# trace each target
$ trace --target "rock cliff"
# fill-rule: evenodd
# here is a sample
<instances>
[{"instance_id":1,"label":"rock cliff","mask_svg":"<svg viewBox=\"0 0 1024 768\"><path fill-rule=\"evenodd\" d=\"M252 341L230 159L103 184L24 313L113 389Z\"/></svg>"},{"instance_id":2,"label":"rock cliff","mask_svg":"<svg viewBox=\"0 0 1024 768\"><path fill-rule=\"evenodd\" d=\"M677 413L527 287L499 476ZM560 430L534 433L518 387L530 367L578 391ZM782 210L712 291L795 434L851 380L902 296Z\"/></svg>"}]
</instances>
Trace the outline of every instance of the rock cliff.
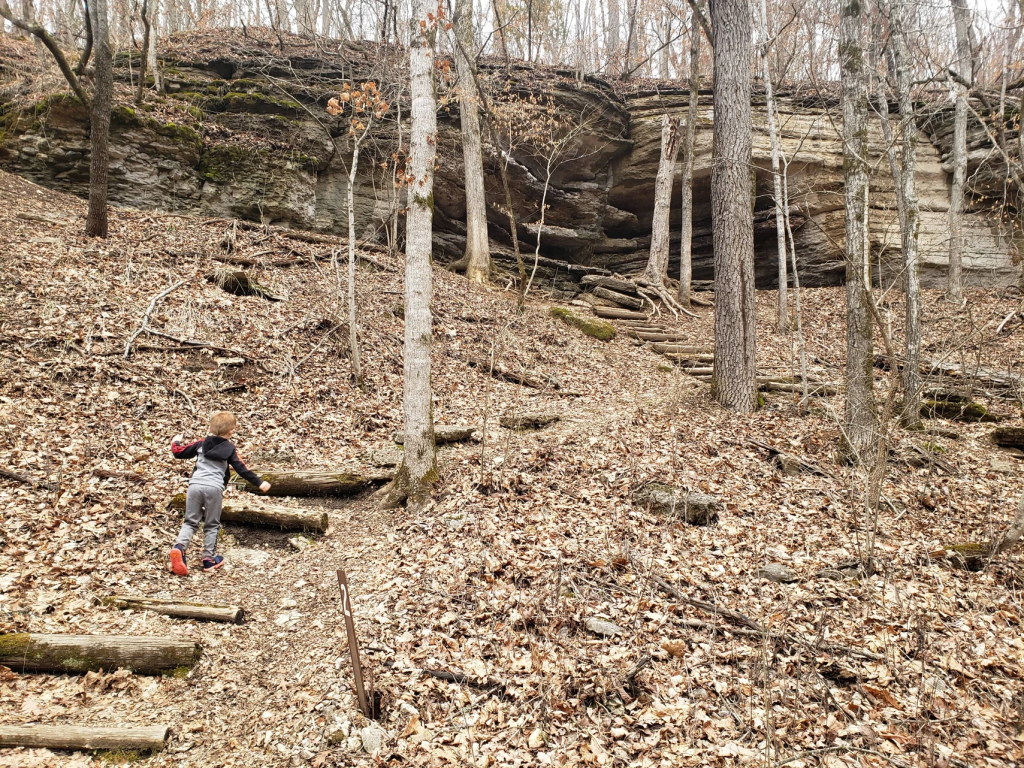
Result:
<instances>
[{"instance_id":1,"label":"rock cliff","mask_svg":"<svg viewBox=\"0 0 1024 768\"><path fill-rule=\"evenodd\" d=\"M116 60L121 102L112 116L111 202L140 208L269 221L293 227L341 233L347 232L346 198L351 147L347 121L328 115L325 103L348 82L402 83L403 53L370 43L317 44L288 37L282 53L275 35L232 30L177 36L161 50L167 94L150 96L142 107L128 106L128 80L138 61L126 53ZM677 84L647 81L627 86L572 72L490 62L481 67L491 102L507 126L485 142L489 224L498 264L511 267L511 238L498 165L505 162L524 255L532 267L545 186L548 190L536 285L559 296L574 294L582 274L606 270L625 274L643 269L649 245L662 113L685 114L689 92ZM72 97L61 95L54 73L43 71L31 47L9 40L0 41L0 165L40 183L85 195L88 182L88 123L84 108ZM843 281L842 145L836 133L838 103L821 94L793 91L779 94L783 149L787 159L791 212L803 285L825 285ZM374 125L363 151L354 191L358 236L386 242L393 211L403 203L392 179L399 139L408 136L408 94L395 84L389 116ZM947 245L948 169L943 166L952 114L938 108L923 127L918 152L918 183L922 212L922 283L927 286L943 282ZM460 257L464 248L464 203L458 110L451 85L441 80L435 210L435 255L442 261ZM966 274L973 284L1004 284L1017 279L1012 254L1023 246L1000 229L998 217L981 208L966 215ZM763 95L753 93L757 285L771 287L775 278L775 239L771 197L770 152ZM710 180L713 113L711 91L701 92L694 193L694 278L712 279ZM875 168L870 191L872 255L881 274L898 275L898 230L879 126L872 126L871 145ZM678 248L679 205L673 207L673 252ZM986 168L987 178L998 176L999 168ZM679 270L676 253L669 274ZM975 169L985 160L974 153Z\"/></svg>"}]
</instances>

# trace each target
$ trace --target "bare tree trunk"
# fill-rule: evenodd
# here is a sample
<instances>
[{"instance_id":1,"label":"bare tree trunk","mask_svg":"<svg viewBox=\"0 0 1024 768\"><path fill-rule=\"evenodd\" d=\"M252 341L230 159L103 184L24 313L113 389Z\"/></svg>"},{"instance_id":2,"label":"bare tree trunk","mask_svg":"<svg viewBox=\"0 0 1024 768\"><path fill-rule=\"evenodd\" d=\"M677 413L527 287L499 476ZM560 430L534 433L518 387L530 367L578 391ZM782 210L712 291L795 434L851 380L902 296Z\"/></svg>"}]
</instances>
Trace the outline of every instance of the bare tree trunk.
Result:
<instances>
[{"instance_id":1,"label":"bare tree trunk","mask_svg":"<svg viewBox=\"0 0 1024 768\"><path fill-rule=\"evenodd\" d=\"M363 380L361 368L361 357L358 336L355 283L356 271L356 241L354 207L354 192L360 152L361 141L368 133L372 122L368 119L367 126L361 133L354 136L352 163L349 172L347 190L348 233L348 294L349 316L349 340L353 380L357 387L363 387Z\"/></svg>"},{"instance_id":2,"label":"bare tree trunk","mask_svg":"<svg viewBox=\"0 0 1024 768\"><path fill-rule=\"evenodd\" d=\"M476 94L472 10L472 0L457 0L454 23L459 43L455 55L459 84L459 105L464 159L467 235L466 250L464 258L467 278L472 282L487 283L490 269L490 261L479 107L479 100Z\"/></svg>"},{"instance_id":3,"label":"bare tree trunk","mask_svg":"<svg viewBox=\"0 0 1024 768\"><path fill-rule=\"evenodd\" d=\"M436 25L429 17L433 8L428 0L415 0L411 22L410 69L412 112L409 170L412 178L409 185L406 236L404 387L403 396L405 441L403 459L391 487L387 504L392 507L407 499L412 511L418 510L426 501L437 474L432 412L431 371L432 323L430 307L434 161L436 153L436 107L433 78Z\"/></svg>"},{"instance_id":4,"label":"bare tree trunk","mask_svg":"<svg viewBox=\"0 0 1024 768\"><path fill-rule=\"evenodd\" d=\"M857 0L842 0L840 11L840 55L843 121L845 192L845 234L847 330L846 398L844 422L844 450L850 460L867 463L874 459L877 436L877 412L873 390L873 329L867 237L867 102L864 75L864 34L861 2Z\"/></svg>"},{"instance_id":5,"label":"bare tree trunk","mask_svg":"<svg viewBox=\"0 0 1024 768\"><path fill-rule=\"evenodd\" d=\"M150 22L149 38L146 53L149 71L152 75L154 80L154 90L158 93L164 93L164 88L162 74L159 67L157 59L157 43L159 35L159 28L158 24L159 12L159 0L150 0L150 10L149 14Z\"/></svg>"},{"instance_id":6,"label":"bare tree trunk","mask_svg":"<svg viewBox=\"0 0 1024 768\"><path fill-rule=\"evenodd\" d=\"M667 272L670 253L670 216L675 164L679 149L679 122L666 114L662 117L661 146L661 154L656 180L650 254L644 277L649 281L663 286Z\"/></svg>"},{"instance_id":7,"label":"bare tree trunk","mask_svg":"<svg viewBox=\"0 0 1024 768\"><path fill-rule=\"evenodd\" d=\"M695 8L691 9L690 22L690 46L689 99L682 170L682 208L680 272L678 298L681 306L690 307L692 272L692 195L695 139L698 110L700 79L700 54L701 32Z\"/></svg>"},{"instance_id":8,"label":"bare tree trunk","mask_svg":"<svg viewBox=\"0 0 1024 768\"><path fill-rule=\"evenodd\" d=\"M609 65L609 72L615 74L617 70L617 63L618 51L620 44L620 17L619 0L608 0L608 27L607 50L607 58Z\"/></svg>"},{"instance_id":9,"label":"bare tree trunk","mask_svg":"<svg viewBox=\"0 0 1024 768\"><path fill-rule=\"evenodd\" d=\"M144 28L144 32L140 58L139 77L134 101L137 105L142 103L144 91L151 31L151 24L149 16L148 0L143 0L140 15Z\"/></svg>"},{"instance_id":10,"label":"bare tree trunk","mask_svg":"<svg viewBox=\"0 0 1024 768\"><path fill-rule=\"evenodd\" d=\"M954 81L955 101L954 130L952 152L953 173L949 214L950 245L947 284L947 295L950 301L961 305L963 301L962 255L963 247L962 223L967 163L967 135L968 103L967 87L961 82ZM970 16L965 0L952 0L952 6L956 38L957 64L958 73L964 82L973 83L973 72L970 39Z\"/></svg>"},{"instance_id":11,"label":"bare tree trunk","mask_svg":"<svg viewBox=\"0 0 1024 768\"><path fill-rule=\"evenodd\" d=\"M712 211L715 291L715 359L711 392L718 403L731 410L748 413L757 407L756 380L752 202L750 180L752 149L751 108L750 102L752 45L751 36L752 19L748 0L716 0L711 4L713 41L714 91L714 162L712 176Z\"/></svg>"},{"instance_id":12,"label":"bare tree trunk","mask_svg":"<svg viewBox=\"0 0 1024 768\"><path fill-rule=\"evenodd\" d=\"M673 17L667 4L661 12L661 41L662 47L659 53L659 73L662 78L666 79L670 79L670 55L673 26Z\"/></svg>"},{"instance_id":13,"label":"bare tree trunk","mask_svg":"<svg viewBox=\"0 0 1024 768\"><path fill-rule=\"evenodd\" d=\"M916 168L917 128L911 90L911 64L909 60L907 42L911 17L904 0L892 0L890 24L901 124L902 162L900 184L904 215L901 222L901 239L905 277L906 311L904 383L904 424L912 428L920 427L921 378L920 373L921 338L921 300L918 251L918 238L920 223L920 213L915 184Z\"/></svg>"},{"instance_id":14,"label":"bare tree trunk","mask_svg":"<svg viewBox=\"0 0 1024 768\"><path fill-rule=\"evenodd\" d=\"M762 74L766 91L766 103L770 139L777 240L778 279L777 329L779 334L788 334L791 329L788 314L788 299L787 250L784 214L782 206L782 184L780 176L779 139L775 122L775 104L768 56L770 43L768 28L766 0L761 0L761 8L760 19Z\"/></svg>"},{"instance_id":15,"label":"bare tree trunk","mask_svg":"<svg viewBox=\"0 0 1024 768\"><path fill-rule=\"evenodd\" d=\"M109 40L107 6L107 0L93 0L90 4L94 34L94 91L90 120L90 170L89 203L86 230L88 236L105 238L108 232L107 211L109 156L109 132L113 84L111 44Z\"/></svg>"}]
</instances>

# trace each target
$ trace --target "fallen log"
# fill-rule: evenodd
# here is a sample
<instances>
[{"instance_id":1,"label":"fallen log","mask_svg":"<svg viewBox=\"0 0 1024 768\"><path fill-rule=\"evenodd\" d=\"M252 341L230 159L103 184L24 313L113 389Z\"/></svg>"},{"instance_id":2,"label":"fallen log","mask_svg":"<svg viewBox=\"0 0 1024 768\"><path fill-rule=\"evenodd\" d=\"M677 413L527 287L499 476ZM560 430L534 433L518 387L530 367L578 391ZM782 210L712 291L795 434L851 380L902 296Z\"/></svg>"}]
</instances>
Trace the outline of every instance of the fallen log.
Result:
<instances>
[{"instance_id":1,"label":"fallen log","mask_svg":"<svg viewBox=\"0 0 1024 768\"><path fill-rule=\"evenodd\" d=\"M681 371L691 376L700 377L710 377L713 373L713 367L688 367L684 365L680 367Z\"/></svg>"},{"instance_id":2,"label":"fallen log","mask_svg":"<svg viewBox=\"0 0 1024 768\"><path fill-rule=\"evenodd\" d=\"M622 279L597 275L584 275L580 281L581 285L588 287L599 287L623 294L635 296L639 296L637 285L634 282Z\"/></svg>"},{"instance_id":3,"label":"fallen log","mask_svg":"<svg viewBox=\"0 0 1024 768\"><path fill-rule=\"evenodd\" d=\"M323 533L328 529L328 516L326 512L301 509L274 505L258 506L242 501L230 502L223 505L221 520L226 523L254 525L277 528L284 530L299 530ZM181 492L172 498L170 504L171 508L184 510L187 496Z\"/></svg>"},{"instance_id":4,"label":"fallen log","mask_svg":"<svg viewBox=\"0 0 1024 768\"><path fill-rule=\"evenodd\" d=\"M506 369L497 363L492 364L487 359L470 357L466 361L469 365L485 372L500 380L536 389L558 389L558 387L550 385L538 379Z\"/></svg>"},{"instance_id":5,"label":"fallen log","mask_svg":"<svg viewBox=\"0 0 1024 768\"><path fill-rule=\"evenodd\" d=\"M206 279L230 294L241 296L257 296L269 301L284 301L284 296L260 284L256 280L243 270L223 268L207 275Z\"/></svg>"},{"instance_id":6,"label":"fallen log","mask_svg":"<svg viewBox=\"0 0 1024 768\"><path fill-rule=\"evenodd\" d=\"M526 414L515 416L503 416L499 418L499 424L503 427L516 430L533 429L538 429L560 420L560 416L556 414L546 413L539 413L535 414Z\"/></svg>"},{"instance_id":7,"label":"fallen log","mask_svg":"<svg viewBox=\"0 0 1024 768\"><path fill-rule=\"evenodd\" d=\"M633 335L642 340L649 342L675 343L688 341L688 337L677 333L662 331L651 332L649 331L636 331Z\"/></svg>"},{"instance_id":8,"label":"fallen log","mask_svg":"<svg viewBox=\"0 0 1024 768\"><path fill-rule=\"evenodd\" d=\"M130 750L159 751L164 748L169 732L168 726L120 727L88 727L61 725L51 726L33 725L29 726L0 726L0 747L7 748L13 747L44 748L76 751L107 750Z\"/></svg>"},{"instance_id":9,"label":"fallen log","mask_svg":"<svg viewBox=\"0 0 1024 768\"><path fill-rule=\"evenodd\" d=\"M767 381L763 383L759 383L759 388L766 391L786 392L803 394L804 390L804 385L800 383L773 381ZM833 384L815 383L808 383L806 387L808 395L813 396L833 396L838 394L838 386Z\"/></svg>"},{"instance_id":10,"label":"fallen log","mask_svg":"<svg viewBox=\"0 0 1024 768\"><path fill-rule=\"evenodd\" d=\"M366 476L357 473L346 472L296 471L287 472L253 469L254 472L272 485L266 496L315 497L352 495L362 490L375 481L390 480L391 476L380 475ZM237 488L262 495L260 491L233 473L229 482Z\"/></svg>"},{"instance_id":11,"label":"fallen log","mask_svg":"<svg viewBox=\"0 0 1024 768\"><path fill-rule=\"evenodd\" d=\"M241 624L244 619L244 610L238 606L194 603L139 597L115 596L104 597L101 602L105 605L124 610L147 610L171 617Z\"/></svg>"},{"instance_id":12,"label":"fallen log","mask_svg":"<svg viewBox=\"0 0 1024 768\"><path fill-rule=\"evenodd\" d=\"M191 667L198 661L202 647L194 641L171 637L38 634L20 633L0 635L0 664L17 671L72 673L103 670L126 669L140 673L173 672Z\"/></svg>"},{"instance_id":13,"label":"fallen log","mask_svg":"<svg viewBox=\"0 0 1024 768\"><path fill-rule=\"evenodd\" d=\"M1024 428L1020 427L1002 427L994 429L990 437L997 446L1024 449Z\"/></svg>"},{"instance_id":14,"label":"fallen log","mask_svg":"<svg viewBox=\"0 0 1024 768\"><path fill-rule=\"evenodd\" d=\"M627 295L603 287L597 286L592 289L593 295L607 300L626 308L634 310L640 310L644 305L644 300L640 298Z\"/></svg>"},{"instance_id":15,"label":"fallen log","mask_svg":"<svg viewBox=\"0 0 1024 768\"><path fill-rule=\"evenodd\" d=\"M654 351L664 354L670 354L674 353L683 354L714 355L714 349L704 346L699 346L674 343L655 343L651 345Z\"/></svg>"},{"instance_id":16,"label":"fallen log","mask_svg":"<svg viewBox=\"0 0 1024 768\"><path fill-rule=\"evenodd\" d=\"M921 410L921 416L926 419L943 418L949 420L969 423L984 422L999 422L1001 418L992 414L981 404L973 402L927 400L922 403Z\"/></svg>"},{"instance_id":17,"label":"fallen log","mask_svg":"<svg viewBox=\"0 0 1024 768\"><path fill-rule=\"evenodd\" d=\"M468 425L450 425L434 424L434 438L435 444L441 444L459 442L469 439L476 428ZM394 435L394 442L400 445L404 445L405 437L404 432L399 432Z\"/></svg>"},{"instance_id":18,"label":"fallen log","mask_svg":"<svg viewBox=\"0 0 1024 768\"><path fill-rule=\"evenodd\" d=\"M999 537L987 542L946 545L929 553L930 558L944 558L952 564L967 570L980 570L993 558L1014 548L1024 536L1024 497L1018 504L1015 516L1004 533Z\"/></svg>"},{"instance_id":19,"label":"fallen log","mask_svg":"<svg viewBox=\"0 0 1024 768\"><path fill-rule=\"evenodd\" d=\"M632 320L636 320L645 321L649 320L649 315L646 313L612 307L608 307L594 306L592 310L597 317L605 319Z\"/></svg>"},{"instance_id":20,"label":"fallen log","mask_svg":"<svg viewBox=\"0 0 1024 768\"><path fill-rule=\"evenodd\" d=\"M663 353L664 356L681 365L700 366L705 367L709 364L714 364L714 354L673 353Z\"/></svg>"}]
</instances>

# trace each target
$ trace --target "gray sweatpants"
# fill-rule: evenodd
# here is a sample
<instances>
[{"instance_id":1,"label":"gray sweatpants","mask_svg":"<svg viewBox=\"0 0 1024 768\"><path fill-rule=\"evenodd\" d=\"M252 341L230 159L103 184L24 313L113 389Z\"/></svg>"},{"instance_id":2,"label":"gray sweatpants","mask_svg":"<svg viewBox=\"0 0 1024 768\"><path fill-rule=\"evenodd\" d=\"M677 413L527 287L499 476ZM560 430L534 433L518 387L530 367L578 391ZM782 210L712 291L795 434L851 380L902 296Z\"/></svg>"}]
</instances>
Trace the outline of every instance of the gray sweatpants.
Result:
<instances>
[{"instance_id":1,"label":"gray sweatpants","mask_svg":"<svg viewBox=\"0 0 1024 768\"><path fill-rule=\"evenodd\" d=\"M223 490L204 486L189 486L186 495L186 507L183 525L175 544L187 548L200 524L203 526L204 536L203 558L213 558L216 552L216 548L221 521Z\"/></svg>"}]
</instances>

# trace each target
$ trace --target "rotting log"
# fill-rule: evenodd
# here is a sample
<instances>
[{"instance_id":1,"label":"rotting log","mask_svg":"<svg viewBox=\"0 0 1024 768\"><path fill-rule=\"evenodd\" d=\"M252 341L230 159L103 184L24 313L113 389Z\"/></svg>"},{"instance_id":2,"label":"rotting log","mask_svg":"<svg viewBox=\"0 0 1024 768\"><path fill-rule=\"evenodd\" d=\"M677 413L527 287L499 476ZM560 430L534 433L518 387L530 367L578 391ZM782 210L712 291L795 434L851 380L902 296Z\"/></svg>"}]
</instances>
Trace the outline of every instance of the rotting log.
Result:
<instances>
[{"instance_id":1,"label":"rotting log","mask_svg":"<svg viewBox=\"0 0 1024 768\"><path fill-rule=\"evenodd\" d=\"M236 488L267 496L311 497L342 496L352 495L364 489L374 482L392 479L390 475L367 476L352 472L308 471L292 471L288 472L254 469L255 473L272 485L270 491L264 494L233 473L230 481Z\"/></svg>"},{"instance_id":2,"label":"rotting log","mask_svg":"<svg viewBox=\"0 0 1024 768\"><path fill-rule=\"evenodd\" d=\"M636 310L640 310L644 304L644 300L640 298L628 295L602 287L597 286L592 289L592 293L597 297L605 299L625 308Z\"/></svg>"},{"instance_id":3,"label":"rotting log","mask_svg":"<svg viewBox=\"0 0 1024 768\"><path fill-rule=\"evenodd\" d=\"M531 429L538 429L560 420L560 416L556 414L546 413L538 413L534 414L525 414L514 416L503 416L498 419L501 426L510 429L520 430Z\"/></svg>"},{"instance_id":4,"label":"rotting log","mask_svg":"<svg viewBox=\"0 0 1024 768\"><path fill-rule=\"evenodd\" d=\"M804 391L804 385L800 383L773 381L767 381L763 383L759 382L759 388L766 391L797 393L802 394ZM809 383L805 386L809 396L833 396L837 394L839 389L837 385L822 383Z\"/></svg>"},{"instance_id":5,"label":"rotting log","mask_svg":"<svg viewBox=\"0 0 1024 768\"><path fill-rule=\"evenodd\" d=\"M440 444L460 442L469 439L476 428L468 425L450 425L434 424L434 439L436 444ZM403 432L399 432L394 435L394 442L400 445L404 445L405 437Z\"/></svg>"},{"instance_id":6,"label":"rotting log","mask_svg":"<svg viewBox=\"0 0 1024 768\"><path fill-rule=\"evenodd\" d=\"M102 604L125 610L147 610L170 617L241 624L244 619L244 611L241 607L229 605L205 604L140 597L119 596L115 595L102 598Z\"/></svg>"},{"instance_id":7,"label":"rotting log","mask_svg":"<svg viewBox=\"0 0 1024 768\"><path fill-rule=\"evenodd\" d=\"M0 664L17 671L76 673L103 670L126 669L139 673L176 672L193 666L199 659L202 647L194 641L172 637L144 636L36 634L21 633L0 635Z\"/></svg>"},{"instance_id":8,"label":"rotting log","mask_svg":"<svg viewBox=\"0 0 1024 768\"><path fill-rule=\"evenodd\" d=\"M1020 427L998 427L991 434L991 438L995 444L1001 447L1024 449L1024 428Z\"/></svg>"},{"instance_id":9,"label":"rotting log","mask_svg":"<svg viewBox=\"0 0 1024 768\"><path fill-rule=\"evenodd\" d=\"M706 367L709 364L714 364L714 354L678 353L661 353L666 357L681 365L686 365Z\"/></svg>"},{"instance_id":10,"label":"rotting log","mask_svg":"<svg viewBox=\"0 0 1024 768\"><path fill-rule=\"evenodd\" d=\"M566 324L579 330L585 335L603 341L608 341L614 339L616 335L616 329L612 324L603 320L583 317L577 315L566 309L559 307L551 307L550 312L551 316L560 319Z\"/></svg>"},{"instance_id":11,"label":"rotting log","mask_svg":"<svg viewBox=\"0 0 1024 768\"><path fill-rule=\"evenodd\" d=\"M1018 505L1014 519L1001 536L988 542L947 545L928 554L933 558L944 558L952 564L967 570L980 570L993 558L1014 548L1024 536L1024 497Z\"/></svg>"},{"instance_id":12,"label":"rotting log","mask_svg":"<svg viewBox=\"0 0 1024 768\"><path fill-rule=\"evenodd\" d=\"M598 287L614 291L623 294L639 297L638 287L634 282L617 278L597 275L584 275L580 281L581 286L589 287Z\"/></svg>"},{"instance_id":13,"label":"rotting log","mask_svg":"<svg viewBox=\"0 0 1024 768\"><path fill-rule=\"evenodd\" d=\"M500 380L536 389L559 389L559 387L548 384L536 378L507 369L497 363L492 363L486 359L470 357L466 362L471 366L491 375Z\"/></svg>"},{"instance_id":14,"label":"rotting log","mask_svg":"<svg viewBox=\"0 0 1024 768\"><path fill-rule=\"evenodd\" d=\"M592 310L597 317L606 319L633 320L647 321L650 316L646 313L613 307L608 307L594 306Z\"/></svg>"},{"instance_id":15,"label":"rotting log","mask_svg":"<svg viewBox=\"0 0 1024 768\"><path fill-rule=\"evenodd\" d=\"M928 419L941 418L960 422L973 423L982 422L989 423L1001 421L1000 417L992 414L981 404L974 402L956 402L932 400L922 402L921 411L921 416Z\"/></svg>"},{"instance_id":16,"label":"rotting log","mask_svg":"<svg viewBox=\"0 0 1024 768\"><path fill-rule=\"evenodd\" d=\"M206 279L215 284L223 290L234 295L243 296L253 295L271 301L284 301L283 296L257 282L253 277L243 270L226 268L221 268L208 275Z\"/></svg>"},{"instance_id":17,"label":"rotting log","mask_svg":"<svg viewBox=\"0 0 1024 768\"><path fill-rule=\"evenodd\" d=\"M292 508L276 505L257 505L242 501L223 504L221 520L226 523L252 525L277 528L284 530L298 530L322 533L328 529L328 516L326 512ZM180 492L171 499L170 506L175 509L184 510L186 501L186 494Z\"/></svg>"},{"instance_id":18,"label":"rotting log","mask_svg":"<svg viewBox=\"0 0 1024 768\"><path fill-rule=\"evenodd\" d=\"M107 750L137 750L154 752L164 749L170 728L163 726L122 727L89 727L62 725L49 726L41 725L25 726L0 726L0 748L18 747L55 749L76 751Z\"/></svg>"}]
</instances>

